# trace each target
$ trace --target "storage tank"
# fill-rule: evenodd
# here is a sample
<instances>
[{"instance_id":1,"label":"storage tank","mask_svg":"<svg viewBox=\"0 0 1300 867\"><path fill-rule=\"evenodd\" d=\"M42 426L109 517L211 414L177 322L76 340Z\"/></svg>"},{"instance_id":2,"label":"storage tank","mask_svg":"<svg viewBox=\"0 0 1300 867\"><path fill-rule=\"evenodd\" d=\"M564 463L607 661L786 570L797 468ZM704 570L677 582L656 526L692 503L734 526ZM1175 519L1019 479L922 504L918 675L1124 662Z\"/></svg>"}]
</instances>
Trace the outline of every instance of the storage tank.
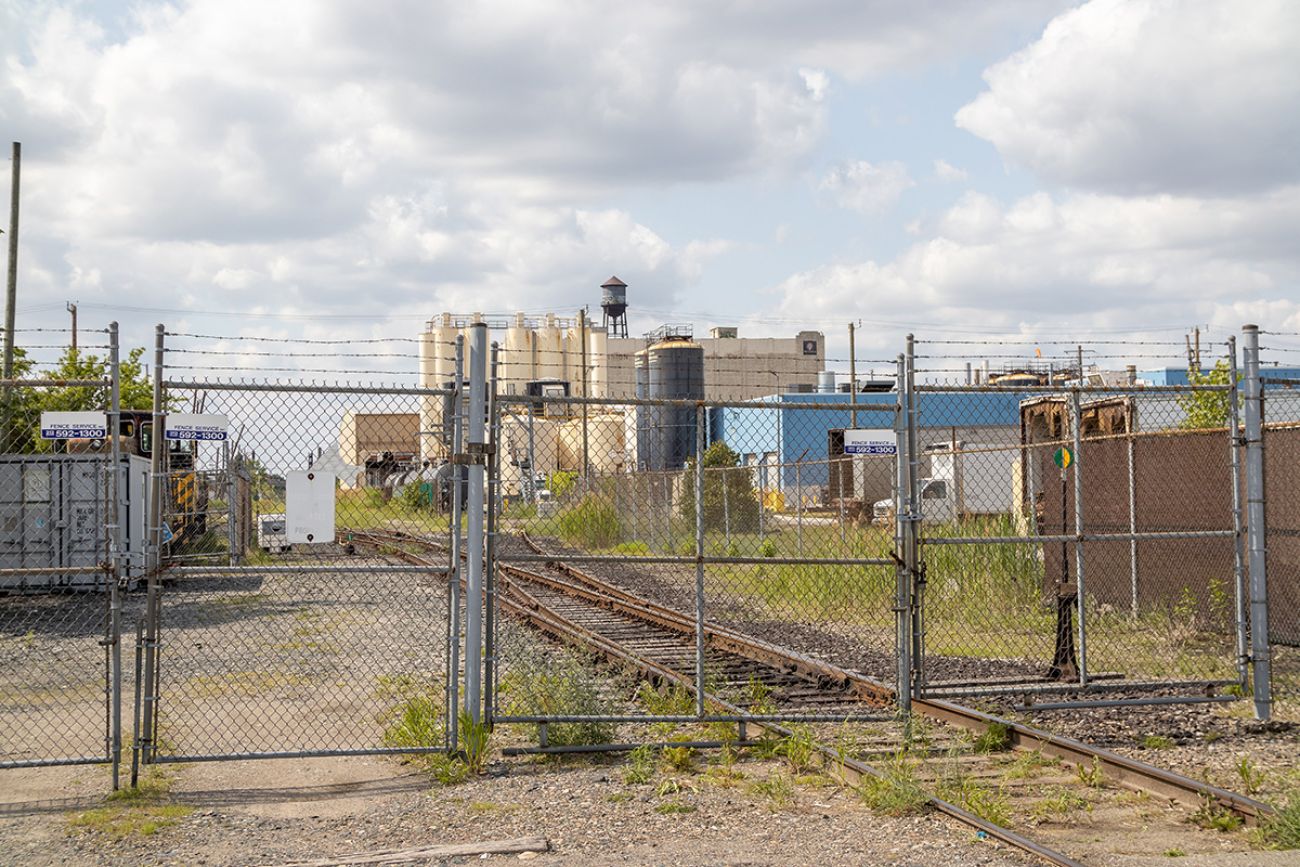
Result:
<instances>
[{"instance_id":1,"label":"storage tank","mask_svg":"<svg viewBox=\"0 0 1300 867\"><path fill-rule=\"evenodd\" d=\"M537 331L535 337L536 357L534 379L545 380L566 380L564 360L564 337L554 315L547 314L544 323Z\"/></svg>"},{"instance_id":2,"label":"storage tank","mask_svg":"<svg viewBox=\"0 0 1300 867\"><path fill-rule=\"evenodd\" d=\"M588 465L593 473L614 473L622 470L624 459L624 420L621 414L603 414L589 417L587 423ZM565 468L581 472L582 464L583 423L581 419L573 419L563 424L560 429L559 438L560 464Z\"/></svg>"},{"instance_id":3,"label":"storage tank","mask_svg":"<svg viewBox=\"0 0 1300 867\"><path fill-rule=\"evenodd\" d=\"M420 341L420 386L426 388L439 388L453 378L455 362L455 342L458 331L454 326L450 315L445 313L430 322ZM434 460L446 453L439 437L428 433L441 430L443 426L443 398L435 396L422 396L419 400L420 455L422 460Z\"/></svg>"},{"instance_id":4,"label":"storage tank","mask_svg":"<svg viewBox=\"0 0 1300 867\"><path fill-rule=\"evenodd\" d=\"M645 373L648 396L653 399L702 400L704 396L704 348L693 340L675 339L662 341L646 349ZM687 459L696 452L696 411L694 407L647 407L644 425L638 427L639 462L650 470L676 470L684 467ZM645 434L645 451L640 451L643 430Z\"/></svg>"},{"instance_id":5,"label":"storage tank","mask_svg":"<svg viewBox=\"0 0 1300 867\"><path fill-rule=\"evenodd\" d=\"M506 330L504 341L500 352L498 374L501 393L512 395L523 393L525 383L536 378L533 368L533 332L528 326L523 312L516 314L514 321Z\"/></svg>"},{"instance_id":6,"label":"storage tank","mask_svg":"<svg viewBox=\"0 0 1300 867\"><path fill-rule=\"evenodd\" d=\"M834 371L820 371L817 376L817 386L818 392L827 394L835 392L835 381L836 379Z\"/></svg>"}]
</instances>

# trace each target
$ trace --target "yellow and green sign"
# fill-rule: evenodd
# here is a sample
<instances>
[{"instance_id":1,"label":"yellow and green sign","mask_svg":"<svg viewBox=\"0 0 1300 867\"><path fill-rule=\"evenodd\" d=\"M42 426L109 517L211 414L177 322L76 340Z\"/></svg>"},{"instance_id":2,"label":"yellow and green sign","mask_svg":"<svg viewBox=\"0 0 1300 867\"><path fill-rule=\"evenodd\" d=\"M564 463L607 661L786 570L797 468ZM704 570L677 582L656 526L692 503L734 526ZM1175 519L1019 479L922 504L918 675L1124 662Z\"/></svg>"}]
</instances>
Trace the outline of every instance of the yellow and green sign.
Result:
<instances>
[{"instance_id":1,"label":"yellow and green sign","mask_svg":"<svg viewBox=\"0 0 1300 867\"><path fill-rule=\"evenodd\" d=\"M1071 466L1075 461L1075 456L1071 449L1066 447L1062 447L1054 452L1053 457L1054 463L1060 468L1065 469Z\"/></svg>"}]
</instances>

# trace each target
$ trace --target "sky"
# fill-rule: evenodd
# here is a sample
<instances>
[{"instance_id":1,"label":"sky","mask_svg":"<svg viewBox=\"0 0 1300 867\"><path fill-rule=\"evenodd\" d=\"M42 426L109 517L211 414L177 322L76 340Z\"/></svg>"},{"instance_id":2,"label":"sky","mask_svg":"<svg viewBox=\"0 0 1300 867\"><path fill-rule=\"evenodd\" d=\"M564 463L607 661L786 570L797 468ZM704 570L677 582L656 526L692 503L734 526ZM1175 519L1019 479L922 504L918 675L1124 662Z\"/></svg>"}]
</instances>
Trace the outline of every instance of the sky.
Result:
<instances>
[{"instance_id":1,"label":"sky","mask_svg":"<svg viewBox=\"0 0 1300 867\"><path fill-rule=\"evenodd\" d=\"M1300 362L1300 5L1282 0L984 0L844 0L618 3L572 0L455 3L214 0L0 3L0 141L23 142L18 328L67 328L66 302L77 302L83 329L119 320L128 345L149 344L157 321L176 332L230 338L201 344L229 354L181 360L273 376L246 338L395 340L388 358L279 360L293 369L378 370L411 381L410 343L434 313L598 312L599 284L614 273L627 282L633 333L668 322L740 326L742 336L790 336L804 328L825 331L832 368L844 368L848 322L858 323L857 355L867 368L896 356L908 331L924 341L1006 339L1011 344L946 343L955 359L1089 342L1103 365L1178 363L1184 333L1199 325L1209 345L1258 322L1276 361ZM25 332L18 342L55 346L62 337Z\"/></svg>"}]
</instances>

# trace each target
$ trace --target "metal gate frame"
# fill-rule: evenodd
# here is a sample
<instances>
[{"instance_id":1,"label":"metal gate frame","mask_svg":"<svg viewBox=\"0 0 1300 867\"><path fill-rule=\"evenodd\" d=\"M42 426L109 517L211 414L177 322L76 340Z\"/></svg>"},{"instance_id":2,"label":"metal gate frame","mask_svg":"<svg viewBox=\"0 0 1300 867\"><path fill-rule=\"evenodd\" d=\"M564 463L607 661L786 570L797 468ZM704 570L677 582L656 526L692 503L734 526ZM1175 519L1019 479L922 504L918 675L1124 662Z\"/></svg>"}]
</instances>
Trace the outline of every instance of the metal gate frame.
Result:
<instances>
[{"instance_id":1,"label":"metal gate frame","mask_svg":"<svg viewBox=\"0 0 1300 867\"><path fill-rule=\"evenodd\" d=\"M456 520L449 521L450 563L444 566L404 565L331 566L316 564L297 566L245 565L232 549L226 564L185 565L173 556L166 541L169 466L165 435L169 406L168 392L180 389L230 393L280 393L302 395L345 395L432 398L459 397L462 389L263 383L168 378L165 369L165 326L158 325L155 333L153 423L148 529L145 612L136 626L134 717L136 734L132 746L131 785L136 783L141 765L209 761L361 755L395 755L445 753L457 745L456 710L459 699L459 684L456 675L460 628L459 606L461 571L455 553L460 545L460 526ZM432 576L446 584L449 614L443 643L447 662L444 742L439 745L328 749L304 749L286 745L285 749L238 752L189 752L161 747L158 735L159 709L167 701L161 678L162 652L167 634L164 616L165 583L181 578L206 578L298 574L350 574L360 571L374 575Z\"/></svg>"},{"instance_id":2,"label":"metal gate frame","mask_svg":"<svg viewBox=\"0 0 1300 867\"><path fill-rule=\"evenodd\" d=\"M1239 435L1237 373L1235 340L1228 340L1229 385L1141 386L1140 394L1227 393L1229 413L1225 445L1229 454L1232 485L1231 530L1138 531L1133 523L1127 532L1089 532L1085 517L1085 485L1077 467L1086 441L1081 434L1081 398L1088 394L1134 395L1136 386L1073 386L921 385L916 382L915 343L909 334L906 353L899 357L899 382L903 384L905 431L899 466L901 494L897 511L901 556L910 574L908 640L900 639L900 659L910 655L912 693L916 698L992 695L1025 695L1060 693L1101 693L1121 689L1200 689L1203 695L1108 700L1074 700L1034 705L1046 709L1107 705L1236 700L1249 689L1248 598L1244 521L1241 499L1244 438ZM1072 534L987 537L948 537L927 535L921 509L918 397L923 394L991 393L1026 395L1064 395L1068 398L1071 444L1075 457L1072 486L1074 523ZM927 610L925 552L930 547L978 544L1033 545L1058 542L1072 547L1077 588L1072 604L1077 644L1078 680L1054 683L1006 682L964 685L961 689L936 688L929 683L926 665ZM1102 681L1090 679L1087 651L1089 637L1085 550L1090 542L1128 542L1135 559L1138 541L1232 539L1234 548L1233 607L1237 678L1218 680ZM1249 431L1251 373L1247 366L1247 435ZM1238 694L1205 695L1223 687ZM1257 647L1254 658L1257 672L1260 659Z\"/></svg>"}]
</instances>

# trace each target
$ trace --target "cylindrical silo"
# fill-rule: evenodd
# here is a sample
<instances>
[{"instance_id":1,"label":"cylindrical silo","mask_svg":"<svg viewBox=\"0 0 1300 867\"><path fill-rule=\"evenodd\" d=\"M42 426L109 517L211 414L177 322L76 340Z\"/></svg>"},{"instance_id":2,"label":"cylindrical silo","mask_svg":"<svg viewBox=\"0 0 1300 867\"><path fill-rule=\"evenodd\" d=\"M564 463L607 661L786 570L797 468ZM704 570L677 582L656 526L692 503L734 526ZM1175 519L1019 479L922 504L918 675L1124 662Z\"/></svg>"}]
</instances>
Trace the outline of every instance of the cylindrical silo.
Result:
<instances>
[{"instance_id":1,"label":"cylindrical silo","mask_svg":"<svg viewBox=\"0 0 1300 867\"><path fill-rule=\"evenodd\" d=\"M543 323L535 335L536 367L534 379L541 380L567 380L564 369L563 359L564 355L564 338L553 313L547 315Z\"/></svg>"},{"instance_id":2,"label":"cylindrical silo","mask_svg":"<svg viewBox=\"0 0 1300 867\"><path fill-rule=\"evenodd\" d=\"M651 460L650 449L651 436L650 432L653 428L654 408L634 404L628 409L634 416L636 463L637 469L649 469ZM649 383L649 364L648 349L636 351L633 358L635 393L636 399L646 399L650 398Z\"/></svg>"},{"instance_id":3,"label":"cylindrical silo","mask_svg":"<svg viewBox=\"0 0 1300 867\"><path fill-rule=\"evenodd\" d=\"M665 340L647 349L648 391L652 399L699 400L704 399L704 351L701 345L690 340ZM676 470L684 467L687 459L696 452L696 411L694 407L657 407L654 416L657 429L651 432L649 470Z\"/></svg>"},{"instance_id":4,"label":"cylindrical silo","mask_svg":"<svg viewBox=\"0 0 1300 867\"><path fill-rule=\"evenodd\" d=\"M517 313L512 325L506 329L504 343L500 351L498 374L501 392L512 395L524 393L526 383L537 378L534 374L532 345L533 333L528 326L523 313Z\"/></svg>"},{"instance_id":5,"label":"cylindrical silo","mask_svg":"<svg viewBox=\"0 0 1300 867\"><path fill-rule=\"evenodd\" d=\"M835 393L836 377L834 371L819 371L817 379L818 393Z\"/></svg>"}]
</instances>

